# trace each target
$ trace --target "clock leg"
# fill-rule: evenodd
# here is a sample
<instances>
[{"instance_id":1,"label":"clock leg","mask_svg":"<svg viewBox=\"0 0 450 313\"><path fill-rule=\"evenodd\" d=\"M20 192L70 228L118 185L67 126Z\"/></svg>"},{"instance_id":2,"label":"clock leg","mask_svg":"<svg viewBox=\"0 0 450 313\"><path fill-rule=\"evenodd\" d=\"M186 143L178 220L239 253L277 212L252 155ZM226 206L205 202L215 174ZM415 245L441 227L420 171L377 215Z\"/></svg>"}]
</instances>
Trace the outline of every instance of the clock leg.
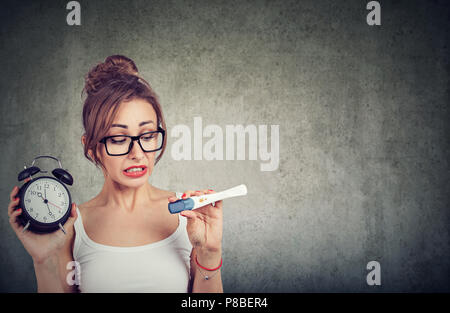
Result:
<instances>
[{"instance_id":1,"label":"clock leg","mask_svg":"<svg viewBox=\"0 0 450 313\"><path fill-rule=\"evenodd\" d=\"M59 223L59 227L62 231L65 235L66 233L66 232L64 228L61 224L62 223Z\"/></svg>"},{"instance_id":2,"label":"clock leg","mask_svg":"<svg viewBox=\"0 0 450 313\"><path fill-rule=\"evenodd\" d=\"M30 225L30 221L29 220L22 231L23 234L26 230L27 230Z\"/></svg>"}]
</instances>

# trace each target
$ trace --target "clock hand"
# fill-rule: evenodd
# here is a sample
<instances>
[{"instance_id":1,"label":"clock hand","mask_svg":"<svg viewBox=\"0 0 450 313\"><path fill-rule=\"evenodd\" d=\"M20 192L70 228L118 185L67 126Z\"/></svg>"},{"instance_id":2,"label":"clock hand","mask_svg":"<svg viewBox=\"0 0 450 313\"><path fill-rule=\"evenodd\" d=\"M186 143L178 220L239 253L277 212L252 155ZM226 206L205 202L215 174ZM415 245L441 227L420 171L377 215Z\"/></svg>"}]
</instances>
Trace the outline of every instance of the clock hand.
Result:
<instances>
[{"instance_id":1,"label":"clock hand","mask_svg":"<svg viewBox=\"0 0 450 313\"><path fill-rule=\"evenodd\" d=\"M63 209L53 203L47 200L48 202L49 203L61 210Z\"/></svg>"},{"instance_id":2,"label":"clock hand","mask_svg":"<svg viewBox=\"0 0 450 313\"><path fill-rule=\"evenodd\" d=\"M42 197L42 193L38 193L38 197L39 195L44 201L44 202L46 205L47 206L49 215L51 216L53 215L50 209L48 204L48 200L46 198L46 191L44 188L44 194L45 198Z\"/></svg>"},{"instance_id":3,"label":"clock hand","mask_svg":"<svg viewBox=\"0 0 450 313\"><path fill-rule=\"evenodd\" d=\"M46 196L46 191L44 188L44 195L45 197L44 202L47 206L50 217L52 214L52 213L49 208L48 201L49 200L45 201L47 197Z\"/></svg>"},{"instance_id":4,"label":"clock hand","mask_svg":"<svg viewBox=\"0 0 450 313\"><path fill-rule=\"evenodd\" d=\"M50 211L48 203L46 203L48 210L50 216L52 216L52 212Z\"/></svg>"},{"instance_id":5,"label":"clock hand","mask_svg":"<svg viewBox=\"0 0 450 313\"><path fill-rule=\"evenodd\" d=\"M45 201L45 199L46 198L42 197L42 193L40 192L39 192L38 191L37 196L41 198Z\"/></svg>"}]
</instances>

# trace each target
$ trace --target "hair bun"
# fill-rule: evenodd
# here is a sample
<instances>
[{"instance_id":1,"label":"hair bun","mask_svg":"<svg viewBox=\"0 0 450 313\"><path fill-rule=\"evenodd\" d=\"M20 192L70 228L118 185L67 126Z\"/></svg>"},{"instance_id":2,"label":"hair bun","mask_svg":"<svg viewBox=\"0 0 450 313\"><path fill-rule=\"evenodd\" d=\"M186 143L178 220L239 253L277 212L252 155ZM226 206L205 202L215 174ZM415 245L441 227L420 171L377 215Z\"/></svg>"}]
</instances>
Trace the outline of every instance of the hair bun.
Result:
<instances>
[{"instance_id":1,"label":"hair bun","mask_svg":"<svg viewBox=\"0 0 450 313\"><path fill-rule=\"evenodd\" d=\"M122 55L113 55L107 57L103 63L100 63L93 67L88 73L85 78L85 89L88 94L92 94L101 88L104 84L113 79L125 79L131 75L132 76L139 77L137 66L135 64L132 60Z\"/></svg>"}]
</instances>

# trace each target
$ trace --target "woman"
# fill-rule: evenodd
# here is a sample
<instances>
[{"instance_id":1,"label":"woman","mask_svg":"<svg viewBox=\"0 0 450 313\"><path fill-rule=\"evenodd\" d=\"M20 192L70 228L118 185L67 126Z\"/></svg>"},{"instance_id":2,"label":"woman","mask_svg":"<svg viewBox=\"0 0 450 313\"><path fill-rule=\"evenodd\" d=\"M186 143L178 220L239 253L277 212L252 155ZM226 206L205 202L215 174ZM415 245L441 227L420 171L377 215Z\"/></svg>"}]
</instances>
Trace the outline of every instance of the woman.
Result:
<instances>
[{"instance_id":1,"label":"woman","mask_svg":"<svg viewBox=\"0 0 450 313\"><path fill-rule=\"evenodd\" d=\"M65 224L66 234L59 230L53 233L42 235L23 230L17 219L22 209L14 210L20 200L15 198L18 191L17 186L12 189L8 211L11 226L33 260L39 292L223 292L221 277L222 201L194 210L172 215L168 210L168 202L177 201L176 193L157 188L148 182L154 167L161 158L166 147L165 124L161 108L156 96L147 82L140 77L135 63L125 56L113 55L90 70L86 77L86 83L83 91L87 93L83 109L83 123L85 131L81 139L85 156L103 171L105 181L101 192L92 199L78 206L72 203L71 216ZM209 189L196 191L188 190L183 193L182 198L214 192ZM74 267L79 276L76 285L73 278Z\"/></svg>"}]
</instances>

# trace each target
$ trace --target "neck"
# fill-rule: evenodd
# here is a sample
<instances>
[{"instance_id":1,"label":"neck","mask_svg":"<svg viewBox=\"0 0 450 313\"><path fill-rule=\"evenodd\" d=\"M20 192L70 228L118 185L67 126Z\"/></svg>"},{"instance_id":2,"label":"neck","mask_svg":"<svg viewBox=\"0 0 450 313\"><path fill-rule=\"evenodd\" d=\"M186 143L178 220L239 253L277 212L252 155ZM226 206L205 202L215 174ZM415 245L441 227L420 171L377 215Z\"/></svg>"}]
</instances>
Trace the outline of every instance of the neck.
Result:
<instances>
[{"instance_id":1,"label":"neck","mask_svg":"<svg viewBox=\"0 0 450 313\"><path fill-rule=\"evenodd\" d=\"M148 207L149 203L153 197L154 193L154 187L147 182L145 184L138 187L130 187L118 184L117 182L112 181L109 177L105 177L105 182L101 191L98 196L101 201L106 207L118 209L122 211L131 212Z\"/></svg>"}]
</instances>

